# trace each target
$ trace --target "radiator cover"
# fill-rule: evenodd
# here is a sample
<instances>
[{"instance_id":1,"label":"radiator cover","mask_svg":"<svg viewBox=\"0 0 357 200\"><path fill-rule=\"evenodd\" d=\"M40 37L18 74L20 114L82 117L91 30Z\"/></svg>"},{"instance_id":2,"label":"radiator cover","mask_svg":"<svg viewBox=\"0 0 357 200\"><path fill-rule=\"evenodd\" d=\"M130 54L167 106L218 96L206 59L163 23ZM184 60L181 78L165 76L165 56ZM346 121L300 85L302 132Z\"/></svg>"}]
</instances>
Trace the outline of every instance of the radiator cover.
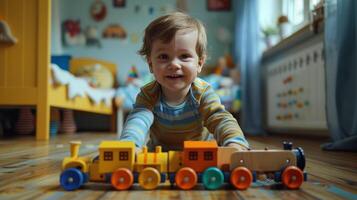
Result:
<instances>
[{"instance_id":1,"label":"radiator cover","mask_svg":"<svg viewBox=\"0 0 357 200\"><path fill-rule=\"evenodd\" d=\"M268 129L299 130L327 130L326 111L326 87L324 58L323 45L323 39L321 38L308 42L296 44L291 48L286 51L282 51L274 57L271 61L264 64L265 72L264 74L266 111L266 117L265 121Z\"/></svg>"}]
</instances>

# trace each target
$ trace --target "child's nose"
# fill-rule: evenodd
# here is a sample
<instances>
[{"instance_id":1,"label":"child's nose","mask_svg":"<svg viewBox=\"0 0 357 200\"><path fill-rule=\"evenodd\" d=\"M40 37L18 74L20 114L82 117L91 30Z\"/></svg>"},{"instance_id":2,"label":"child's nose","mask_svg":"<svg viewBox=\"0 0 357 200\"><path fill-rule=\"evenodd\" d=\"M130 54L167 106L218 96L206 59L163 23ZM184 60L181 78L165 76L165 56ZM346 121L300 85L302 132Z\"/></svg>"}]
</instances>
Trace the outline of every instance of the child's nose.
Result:
<instances>
[{"instance_id":1,"label":"child's nose","mask_svg":"<svg viewBox=\"0 0 357 200\"><path fill-rule=\"evenodd\" d=\"M180 59L174 59L170 62L169 67L169 69L174 70L180 69L181 67L179 60Z\"/></svg>"}]
</instances>

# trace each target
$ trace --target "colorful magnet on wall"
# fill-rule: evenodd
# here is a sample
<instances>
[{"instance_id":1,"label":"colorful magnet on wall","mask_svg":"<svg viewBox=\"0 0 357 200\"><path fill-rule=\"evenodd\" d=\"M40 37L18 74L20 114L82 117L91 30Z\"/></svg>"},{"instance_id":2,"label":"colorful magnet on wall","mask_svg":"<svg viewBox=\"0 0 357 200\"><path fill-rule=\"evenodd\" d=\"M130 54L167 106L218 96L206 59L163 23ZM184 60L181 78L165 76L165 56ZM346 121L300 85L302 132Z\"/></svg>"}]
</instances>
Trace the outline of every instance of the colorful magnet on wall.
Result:
<instances>
[{"instance_id":1,"label":"colorful magnet on wall","mask_svg":"<svg viewBox=\"0 0 357 200\"><path fill-rule=\"evenodd\" d=\"M96 0L92 5L90 9L90 13L92 17L95 21L101 21L105 18L107 13L107 9L104 3L100 0Z\"/></svg>"}]
</instances>

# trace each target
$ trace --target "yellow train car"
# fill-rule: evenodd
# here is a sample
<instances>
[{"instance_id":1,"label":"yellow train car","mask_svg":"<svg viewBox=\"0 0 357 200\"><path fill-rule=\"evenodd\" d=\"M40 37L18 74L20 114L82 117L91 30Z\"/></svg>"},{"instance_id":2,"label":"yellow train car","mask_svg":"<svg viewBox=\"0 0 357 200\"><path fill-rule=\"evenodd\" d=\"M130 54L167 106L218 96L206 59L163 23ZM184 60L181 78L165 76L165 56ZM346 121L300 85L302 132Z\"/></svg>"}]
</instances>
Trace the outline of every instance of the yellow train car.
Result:
<instances>
[{"instance_id":1,"label":"yellow train car","mask_svg":"<svg viewBox=\"0 0 357 200\"><path fill-rule=\"evenodd\" d=\"M65 157L62 163L62 172L60 176L60 185L66 190L76 190L85 183L89 181L98 182L110 182L115 189L120 190L125 190L131 187L135 183L139 183L144 189L154 189L162 182L167 180L168 153L164 152L161 152L161 147L156 147L156 152L148 152L146 147L143 148L143 151L135 156L135 145L133 142L119 141L102 141L98 149L99 155L92 159L89 157L79 157L78 154L81 142L70 142L70 149L71 153L70 157Z\"/></svg>"}]
</instances>

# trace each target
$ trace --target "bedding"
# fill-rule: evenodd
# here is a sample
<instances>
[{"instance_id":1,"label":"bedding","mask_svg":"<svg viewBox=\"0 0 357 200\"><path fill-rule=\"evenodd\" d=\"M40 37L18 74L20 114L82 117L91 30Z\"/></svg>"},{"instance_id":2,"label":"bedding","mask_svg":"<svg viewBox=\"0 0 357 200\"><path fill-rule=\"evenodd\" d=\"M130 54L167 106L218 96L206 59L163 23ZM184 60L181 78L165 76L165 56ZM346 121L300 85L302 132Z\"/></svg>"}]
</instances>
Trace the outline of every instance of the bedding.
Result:
<instances>
[{"instance_id":1,"label":"bedding","mask_svg":"<svg viewBox=\"0 0 357 200\"><path fill-rule=\"evenodd\" d=\"M116 91L113 89L94 88L90 86L88 82L83 78L79 78L74 76L74 75L67 71L62 69L56 64L51 64L52 76L52 84L59 85L66 85L68 88L68 94L67 94L69 99L73 99L78 96L83 97L87 95L90 99L95 105L99 104L103 102L108 106L110 106L112 100L115 96Z\"/></svg>"}]
</instances>

